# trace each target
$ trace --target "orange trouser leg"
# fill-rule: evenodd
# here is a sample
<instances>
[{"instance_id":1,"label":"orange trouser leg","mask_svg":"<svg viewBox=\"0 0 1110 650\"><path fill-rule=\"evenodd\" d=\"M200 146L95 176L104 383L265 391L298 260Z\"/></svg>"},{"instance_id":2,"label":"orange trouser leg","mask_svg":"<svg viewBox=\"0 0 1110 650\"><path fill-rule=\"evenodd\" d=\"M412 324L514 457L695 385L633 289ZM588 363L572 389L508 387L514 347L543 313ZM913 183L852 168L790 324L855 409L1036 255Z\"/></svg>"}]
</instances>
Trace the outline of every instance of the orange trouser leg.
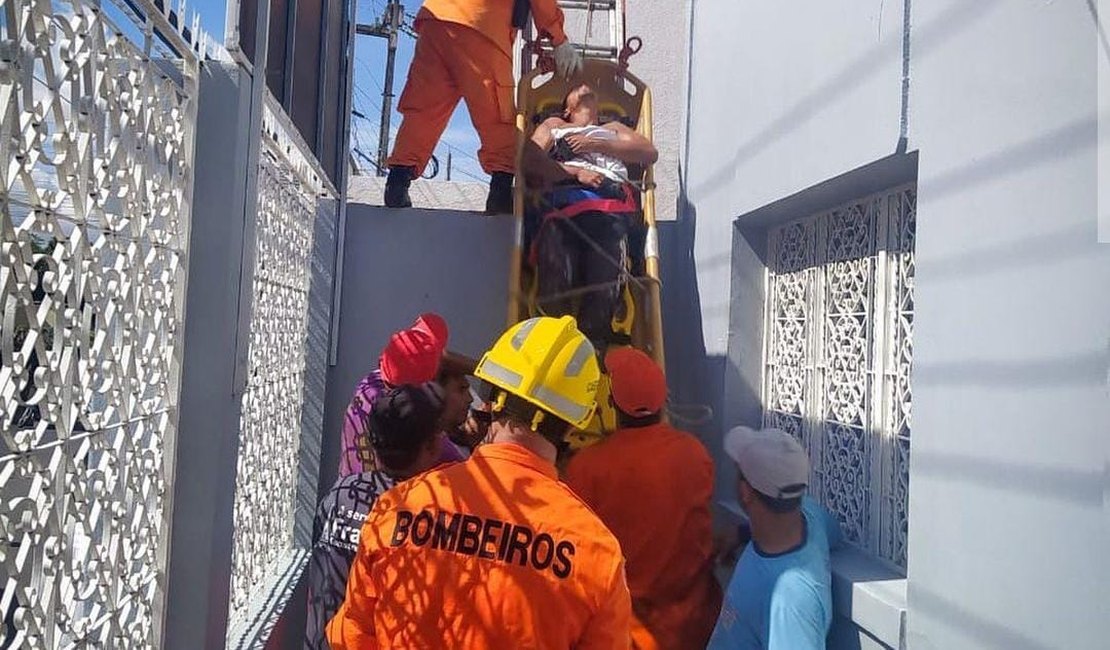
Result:
<instances>
[{"instance_id":1,"label":"orange trouser leg","mask_svg":"<svg viewBox=\"0 0 1110 650\"><path fill-rule=\"evenodd\" d=\"M514 173L515 167L516 139L513 72L511 59L490 40L474 29L450 23L443 23L452 41L451 71L454 80L467 106L471 119L481 141L478 159L484 171Z\"/></svg>"},{"instance_id":2,"label":"orange trouser leg","mask_svg":"<svg viewBox=\"0 0 1110 650\"><path fill-rule=\"evenodd\" d=\"M403 117L388 164L392 166L410 166L415 168L417 175L422 174L461 96L451 71L451 58L457 55L447 29L451 24L433 20L421 22L415 51L404 89L398 103L398 110Z\"/></svg>"}]
</instances>

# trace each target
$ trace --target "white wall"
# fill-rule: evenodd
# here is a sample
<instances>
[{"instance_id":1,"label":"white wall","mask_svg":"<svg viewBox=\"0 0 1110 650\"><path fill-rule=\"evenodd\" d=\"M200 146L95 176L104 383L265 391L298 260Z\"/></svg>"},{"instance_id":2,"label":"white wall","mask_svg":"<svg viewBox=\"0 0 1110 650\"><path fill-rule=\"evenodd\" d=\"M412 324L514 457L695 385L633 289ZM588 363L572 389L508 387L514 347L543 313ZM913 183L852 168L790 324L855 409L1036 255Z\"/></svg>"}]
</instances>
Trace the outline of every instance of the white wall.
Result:
<instances>
[{"instance_id":1,"label":"white wall","mask_svg":"<svg viewBox=\"0 0 1110 650\"><path fill-rule=\"evenodd\" d=\"M687 91L688 25L689 0L661 2L657 0L627 0L626 37L638 36L643 39L643 49L630 59L630 70L648 84L652 90L654 141L660 155L654 170L656 185L657 219L672 220L676 217L679 183L679 161L682 148L683 126Z\"/></svg>"},{"instance_id":2,"label":"white wall","mask_svg":"<svg viewBox=\"0 0 1110 650\"><path fill-rule=\"evenodd\" d=\"M797 0L790 2L738 2L734 0L696 0L692 27L693 43L687 196L697 217L693 252L700 295L705 348L708 354L724 354L727 343L731 226L736 217L825 180L894 153L900 136L902 71L903 2L891 0L846 3L823 0Z\"/></svg>"},{"instance_id":3,"label":"white wall","mask_svg":"<svg viewBox=\"0 0 1110 650\"><path fill-rule=\"evenodd\" d=\"M666 284L682 286L665 313L670 327L693 309L693 327L668 332L669 341L697 338L699 344L667 359L670 375L691 378L727 421L738 383L718 376L742 370L759 350L729 340L753 335L736 328L737 300L758 300L747 270L752 253L731 228L809 201L814 192L790 196L896 152L902 135L919 163L913 440L911 470L908 639L910 650L978 648L1105 648L1110 638L1110 479L1110 246L1096 244L1096 61L1110 55L1098 45L1091 3L1084 0L940 0L912 3L907 96L903 92L903 2L747 2L696 0L694 12L686 199L675 240L690 247L676 252ZM700 362L701 374L682 370Z\"/></svg>"},{"instance_id":4,"label":"white wall","mask_svg":"<svg viewBox=\"0 0 1110 650\"><path fill-rule=\"evenodd\" d=\"M1110 347L1110 246L1096 244L1096 57L1102 55L1087 2L976 1L970 15L965 0L914 3L910 146L920 149L913 435L910 491L909 638L911 650L977 648L1104 648L1110 643L1107 482L1110 411L1107 388Z\"/></svg>"}]
</instances>

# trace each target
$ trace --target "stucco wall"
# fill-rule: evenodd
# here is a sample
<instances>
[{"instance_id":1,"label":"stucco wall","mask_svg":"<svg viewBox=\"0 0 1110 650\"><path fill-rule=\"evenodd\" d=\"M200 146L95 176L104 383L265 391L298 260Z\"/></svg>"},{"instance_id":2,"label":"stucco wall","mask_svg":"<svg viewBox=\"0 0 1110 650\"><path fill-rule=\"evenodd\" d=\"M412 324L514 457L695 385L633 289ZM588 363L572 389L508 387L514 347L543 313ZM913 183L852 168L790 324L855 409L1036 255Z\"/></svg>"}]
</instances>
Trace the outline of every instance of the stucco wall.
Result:
<instances>
[{"instance_id":1,"label":"stucco wall","mask_svg":"<svg viewBox=\"0 0 1110 650\"><path fill-rule=\"evenodd\" d=\"M694 11L692 68L686 189L687 218L696 222L693 252L701 301L703 339L708 354L724 354L727 345L730 230L734 218L825 180L893 153L898 146L902 108L902 68L903 2L877 1L846 4L814 0L783 3L697 0Z\"/></svg>"},{"instance_id":2,"label":"stucco wall","mask_svg":"<svg viewBox=\"0 0 1110 650\"><path fill-rule=\"evenodd\" d=\"M1103 56L1087 2L975 1L974 13L947 29L934 29L968 2L914 3L910 143L920 150L913 434L910 493L909 640L911 650L975 648L1105 648L1110 640L1107 481L1110 408L1107 387L1110 352L1110 246L1096 244L1096 57Z\"/></svg>"},{"instance_id":3,"label":"stucco wall","mask_svg":"<svg viewBox=\"0 0 1110 650\"><path fill-rule=\"evenodd\" d=\"M352 202L348 207L344 249L336 364L329 369L320 486L323 491L335 481L342 417L358 381L377 365L378 355L392 332L408 326L422 311L436 311L446 319L451 330L450 348L470 356L479 356L504 328L507 310L508 268L514 221L507 217L485 217L475 213L450 210L394 210ZM466 195L465 188L450 188L448 183L438 183L449 197Z\"/></svg>"},{"instance_id":4,"label":"stucco wall","mask_svg":"<svg viewBox=\"0 0 1110 650\"><path fill-rule=\"evenodd\" d=\"M679 160L681 153L687 81L688 37L688 19L690 0L678 2L660 2L656 0L627 0L626 36L640 36L643 40L643 49L630 59L630 70L646 82L652 89L654 141L661 157L655 167L657 218L661 220L673 220L676 216L679 182Z\"/></svg>"},{"instance_id":5,"label":"stucco wall","mask_svg":"<svg viewBox=\"0 0 1110 650\"><path fill-rule=\"evenodd\" d=\"M899 151L904 111L903 84L903 2L878 2L854 5L851 11L840 4L812 0L790 3L744 3L695 0L692 18L691 74L683 189L678 223L663 230L664 300L670 388L682 402L708 405L715 415L699 429L724 469L718 477L719 495L727 499L731 477L720 442L722 432L736 423L755 424L759 416L763 246L758 232L750 232L749 224L763 219L764 208L865 165L889 157ZM824 206L802 200L786 206L787 213L777 217L803 217ZM847 200L852 196L828 195L828 201ZM735 232L736 226L749 230L747 238Z\"/></svg>"},{"instance_id":6,"label":"stucco wall","mask_svg":"<svg viewBox=\"0 0 1110 650\"><path fill-rule=\"evenodd\" d=\"M1106 467L1110 466L1110 248L1096 243L1096 61L1110 55L1098 42L1091 3L985 0L914 3L908 24L903 18L905 2L829 3L742 3L699 0L694 10L685 208L664 235L668 370L672 390L715 407L716 417L704 432L722 461L716 435L758 412L758 379L757 313L759 220L791 210L804 217L812 197L836 186L841 175L871 163L917 170L918 193L913 439L911 467L908 648L1100 648L1110 636L1104 605L1110 601ZM850 630L846 640L864 643Z\"/></svg>"}]
</instances>

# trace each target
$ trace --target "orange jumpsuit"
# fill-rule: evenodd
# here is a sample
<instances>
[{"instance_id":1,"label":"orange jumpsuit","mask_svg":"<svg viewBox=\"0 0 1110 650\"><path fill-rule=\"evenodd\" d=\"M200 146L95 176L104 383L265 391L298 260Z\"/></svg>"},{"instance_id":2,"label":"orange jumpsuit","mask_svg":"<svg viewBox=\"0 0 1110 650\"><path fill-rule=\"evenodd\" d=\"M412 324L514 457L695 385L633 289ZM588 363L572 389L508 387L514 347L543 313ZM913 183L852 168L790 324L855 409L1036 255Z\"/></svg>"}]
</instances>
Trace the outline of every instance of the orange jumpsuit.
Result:
<instances>
[{"instance_id":1,"label":"orange jumpsuit","mask_svg":"<svg viewBox=\"0 0 1110 650\"><path fill-rule=\"evenodd\" d=\"M662 650L705 648L721 606L721 590L712 573L713 559L712 522L709 508L714 484L714 465L703 445L691 435L662 423L646 427L619 430L600 444L582 450L571 460L566 471L566 482L593 508L618 538L627 559L628 581L636 614L652 634Z\"/></svg>"},{"instance_id":2,"label":"orange jumpsuit","mask_svg":"<svg viewBox=\"0 0 1110 650\"><path fill-rule=\"evenodd\" d=\"M544 649L627 649L630 644L631 606L619 544L606 527L566 486L558 482L554 466L516 444L490 444L478 448L469 460L427 472L399 485L380 496L361 531L360 546L348 580L345 602L327 627L327 636L333 650L367 650L375 648Z\"/></svg>"},{"instance_id":3,"label":"orange jumpsuit","mask_svg":"<svg viewBox=\"0 0 1110 650\"><path fill-rule=\"evenodd\" d=\"M412 166L420 175L429 160L458 102L464 98L481 142L478 159L486 173L515 171L515 120L512 45L515 34L512 24L513 0L426 0L416 19L418 37L406 84L398 103L398 109L403 118L388 165L393 166ZM567 39L563 29L563 15L555 0L531 0L531 6L536 30L549 33L557 46Z\"/></svg>"}]
</instances>

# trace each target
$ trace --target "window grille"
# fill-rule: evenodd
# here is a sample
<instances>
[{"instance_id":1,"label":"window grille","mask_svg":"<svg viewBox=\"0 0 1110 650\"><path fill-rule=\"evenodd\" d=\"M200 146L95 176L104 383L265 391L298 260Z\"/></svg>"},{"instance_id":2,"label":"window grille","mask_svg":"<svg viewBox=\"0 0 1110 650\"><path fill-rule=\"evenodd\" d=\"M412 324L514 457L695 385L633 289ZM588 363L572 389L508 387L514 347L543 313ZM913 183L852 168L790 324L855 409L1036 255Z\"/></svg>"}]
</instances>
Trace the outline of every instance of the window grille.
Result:
<instances>
[{"instance_id":1,"label":"window grille","mask_svg":"<svg viewBox=\"0 0 1110 650\"><path fill-rule=\"evenodd\" d=\"M911 185L884 192L774 228L768 236L767 293L764 381L764 426L776 426L796 436L809 451L812 468L810 493L837 516L848 540L903 568L906 563L908 474L910 448L914 254L916 187Z\"/></svg>"}]
</instances>

